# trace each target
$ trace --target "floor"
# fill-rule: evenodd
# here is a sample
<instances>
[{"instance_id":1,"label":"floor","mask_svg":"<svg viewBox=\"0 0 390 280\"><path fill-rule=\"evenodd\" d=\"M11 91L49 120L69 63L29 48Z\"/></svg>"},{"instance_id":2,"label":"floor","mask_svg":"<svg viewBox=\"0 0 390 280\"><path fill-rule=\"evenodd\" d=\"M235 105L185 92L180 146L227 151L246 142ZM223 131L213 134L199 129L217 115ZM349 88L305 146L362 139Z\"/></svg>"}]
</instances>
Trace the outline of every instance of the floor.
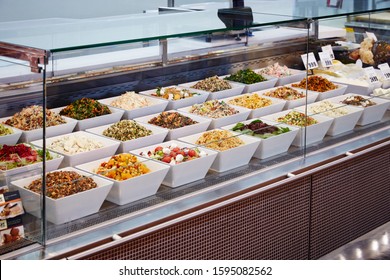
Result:
<instances>
[{"instance_id":1,"label":"floor","mask_svg":"<svg viewBox=\"0 0 390 280\"><path fill-rule=\"evenodd\" d=\"M362 236L359 238L345 245L322 257L321 260L390 260L390 222L385 224Z\"/></svg>"}]
</instances>

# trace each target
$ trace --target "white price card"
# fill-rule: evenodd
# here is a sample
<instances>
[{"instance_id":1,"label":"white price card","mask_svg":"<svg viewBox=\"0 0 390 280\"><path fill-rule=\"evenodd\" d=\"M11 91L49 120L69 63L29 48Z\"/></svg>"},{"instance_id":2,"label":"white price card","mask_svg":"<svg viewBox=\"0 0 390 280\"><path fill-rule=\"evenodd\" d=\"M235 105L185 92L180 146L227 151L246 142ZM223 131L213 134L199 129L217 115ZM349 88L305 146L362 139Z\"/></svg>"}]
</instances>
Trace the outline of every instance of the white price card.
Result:
<instances>
[{"instance_id":1,"label":"white price card","mask_svg":"<svg viewBox=\"0 0 390 280\"><path fill-rule=\"evenodd\" d=\"M313 52L306 54L302 54L301 57L306 69L308 70L318 68L318 64Z\"/></svg>"},{"instance_id":2,"label":"white price card","mask_svg":"<svg viewBox=\"0 0 390 280\"><path fill-rule=\"evenodd\" d=\"M384 63L379 65L378 66L378 67L381 71L383 75L386 80L390 80L390 68L388 63Z\"/></svg>"},{"instance_id":3,"label":"white price card","mask_svg":"<svg viewBox=\"0 0 390 280\"><path fill-rule=\"evenodd\" d=\"M329 53L325 52L319 52L318 55L319 53L321 63L323 67L331 67L333 65L332 60Z\"/></svg>"},{"instance_id":4,"label":"white price card","mask_svg":"<svg viewBox=\"0 0 390 280\"><path fill-rule=\"evenodd\" d=\"M370 83L374 83L379 82L379 79L376 74L375 70L372 66L370 67L364 68L364 70L366 74L368 77L368 79Z\"/></svg>"},{"instance_id":5,"label":"white price card","mask_svg":"<svg viewBox=\"0 0 390 280\"><path fill-rule=\"evenodd\" d=\"M331 59L334 60L335 58L332 47L331 45L327 45L320 48L323 50L321 51L329 53Z\"/></svg>"},{"instance_id":6,"label":"white price card","mask_svg":"<svg viewBox=\"0 0 390 280\"><path fill-rule=\"evenodd\" d=\"M366 32L367 37L374 40L374 42L378 41L378 40L375 34L371 32Z\"/></svg>"}]
</instances>

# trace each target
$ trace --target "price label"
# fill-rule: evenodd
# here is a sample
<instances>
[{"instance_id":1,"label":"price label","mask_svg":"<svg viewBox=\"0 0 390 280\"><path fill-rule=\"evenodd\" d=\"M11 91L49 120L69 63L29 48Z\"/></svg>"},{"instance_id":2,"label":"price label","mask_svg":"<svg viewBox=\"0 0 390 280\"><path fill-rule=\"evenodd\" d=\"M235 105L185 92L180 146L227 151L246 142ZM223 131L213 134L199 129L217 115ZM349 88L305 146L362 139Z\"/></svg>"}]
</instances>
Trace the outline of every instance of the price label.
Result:
<instances>
[{"instance_id":1,"label":"price label","mask_svg":"<svg viewBox=\"0 0 390 280\"><path fill-rule=\"evenodd\" d=\"M310 52L312 53L306 54L302 54L301 57L304 65L307 70L318 68L318 64L316 59L314 55L314 53Z\"/></svg>"},{"instance_id":2,"label":"price label","mask_svg":"<svg viewBox=\"0 0 390 280\"><path fill-rule=\"evenodd\" d=\"M332 47L331 45L327 45L322 47L321 48L323 52L327 52L332 60L336 59L335 58Z\"/></svg>"},{"instance_id":3,"label":"price label","mask_svg":"<svg viewBox=\"0 0 390 280\"><path fill-rule=\"evenodd\" d=\"M377 40L378 40L375 34L371 32L366 32L367 37L373 40L374 40L375 43Z\"/></svg>"},{"instance_id":4,"label":"price label","mask_svg":"<svg viewBox=\"0 0 390 280\"><path fill-rule=\"evenodd\" d=\"M383 75L386 80L390 80L390 68L388 63L386 63L378 65L378 67L381 71Z\"/></svg>"},{"instance_id":5,"label":"price label","mask_svg":"<svg viewBox=\"0 0 390 280\"><path fill-rule=\"evenodd\" d=\"M5 199L3 194L0 194L0 204L5 202Z\"/></svg>"},{"instance_id":6,"label":"price label","mask_svg":"<svg viewBox=\"0 0 390 280\"><path fill-rule=\"evenodd\" d=\"M375 70L372 66L370 67L364 68L364 70L366 74L368 77L370 83L374 83L379 82L379 79L376 74Z\"/></svg>"},{"instance_id":7,"label":"price label","mask_svg":"<svg viewBox=\"0 0 390 280\"><path fill-rule=\"evenodd\" d=\"M0 223L0 230L3 230L8 228L8 226L6 220L1 220Z\"/></svg>"},{"instance_id":8,"label":"price label","mask_svg":"<svg viewBox=\"0 0 390 280\"><path fill-rule=\"evenodd\" d=\"M319 54L322 66L325 67L331 67L333 65L332 60L329 53L325 52L320 52L317 54Z\"/></svg>"}]
</instances>

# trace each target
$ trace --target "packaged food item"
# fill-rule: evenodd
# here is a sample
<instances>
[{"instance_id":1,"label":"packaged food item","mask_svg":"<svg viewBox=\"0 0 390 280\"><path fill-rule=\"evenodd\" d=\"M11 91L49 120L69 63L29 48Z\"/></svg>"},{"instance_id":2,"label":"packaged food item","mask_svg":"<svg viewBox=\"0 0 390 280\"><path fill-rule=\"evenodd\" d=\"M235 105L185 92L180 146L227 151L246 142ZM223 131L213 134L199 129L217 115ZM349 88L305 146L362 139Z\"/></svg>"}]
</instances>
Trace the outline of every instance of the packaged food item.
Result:
<instances>
[{"instance_id":1,"label":"packaged food item","mask_svg":"<svg viewBox=\"0 0 390 280\"><path fill-rule=\"evenodd\" d=\"M10 126L23 130L27 131L42 128L43 126L43 106L33 105L23 109L19 112L15 114L9 119L4 123ZM46 127L54 126L66 123L65 119L59 115L48 109L46 109Z\"/></svg>"},{"instance_id":2,"label":"packaged food item","mask_svg":"<svg viewBox=\"0 0 390 280\"><path fill-rule=\"evenodd\" d=\"M341 105L335 104L327 100L324 100L317 104L309 106L308 109L309 112L315 114L323 114L327 116L332 117L334 118L343 116L348 114L349 113L348 109Z\"/></svg>"},{"instance_id":3,"label":"packaged food item","mask_svg":"<svg viewBox=\"0 0 390 280\"><path fill-rule=\"evenodd\" d=\"M126 141L152 135L152 131L148 129L134 121L130 120L122 120L112 125L103 131L103 135L112 138L122 141Z\"/></svg>"},{"instance_id":4,"label":"packaged food item","mask_svg":"<svg viewBox=\"0 0 390 280\"><path fill-rule=\"evenodd\" d=\"M95 172L100 175L119 181L125 180L145 174L150 172L149 168L143 163L139 162L136 156L126 153L121 154L112 156L108 162L104 162L100 164L100 165Z\"/></svg>"},{"instance_id":5,"label":"packaged food item","mask_svg":"<svg viewBox=\"0 0 390 280\"><path fill-rule=\"evenodd\" d=\"M11 128L7 127L2 124L0 124L0 136L2 136L9 135L13 133L13 130Z\"/></svg>"},{"instance_id":6,"label":"packaged food item","mask_svg":"<svg viewBox=\"0 0 390 280\"><path fill-rule=\"evenodd\" d=\"M226 130L211 130L213 131L208 131L204 133L196 140L196 144L199 145L205 146L207 148L213 149L219 151L223 151L237 147L246 144L236 135L234 135L230 132Z\"/></svg>"},{"instance_id":7,"label":"packaged food item","mask_svg":"<svg viewBox=\"0 0 390 280\"><path fill-rule=\"evenodd\" d=\"M199 95L199 93L193 92L191 90L187 89L180 88L178 87L173 86L169 87L161 87L157 88L156 92L150 95L163 98L169 100L177 100L189 98L194 96L195 95Z\"/></svg>"},{"instance_id":8,"label":"packaged food item","mask_svg":"<svg viewBox=\"0 0 390 280\"><path fill-rule=\"evenodd\" d=\"M0 145L0 170L8 170L27 165L30 165L39 162L43 161L44 152L40 149L36 149L28 145L24 144L18 144L16 145ZM50 151L46 151L46 160L50 160L53 158L49 152Z\"/></svg>"},{"instance_id":9,"label":"packaged food item","mask_svg":"<svg viewBox=\"0 0 390 280\"><path fill-rule=\"evenodd\" d=\"M0 220L0 245L6 245L17 241L23 238L25 234L24 233L24 229L21 216L17 216L19 217L12 218L5 220Z\"/></svg>"},{"instance_id":10,"label":"packaged food item","mask_svg":"<svg viewBox=\"0 0 390 280\"><path fill-rule=\"evenodd\" d=\"M250 69L246 69L244 70L240 70L236 73L226 77L223 79L228 80L238 82L246 84L252 84L260 82L267 81L267 79L260 74L257 73Z\"/></svg>"},{"instance_id":11,"label":"packaged food item","mask_svg":"<svg viewBox=\"0 0 390 280\"><path fill-rule=\"evenodd\" d=\"M108 114L111 114L111 110L105 105L93 99L89 98L82 98L75 101L61 110L59 114L65 116L75 119L82 120Z\"/></svg>"},{"instance_id":12,"label":"packaged food item","mask_svg":"<svg viewBox=\"0 0 390 280\"><path fill-rule=\"evenodd\" d=\"M97 185L92 178L82 175L81 175L74 171L54 171L56 172L51 172L46 175L46 196L53 199L57 199L96 188ZM35 180L25 187L27 189L37 193L41 195L42 189L42 179L40 178Z\"/></svg>"},{"instance_id":13,"label":"packaged food item","mask_svg":"<svg viewBox=\"0 0 390 280\"><path fill-rule=\"evenodd\" d=\"M191 160L202 157L207 156L206 152L196 147L194 148L183 147L183 148L178 147L178 144L173 143L167 147L157 146L154 150L150 151L144 151L140 153L140 155L149 158L155 159L169 164L174 165Z\"/></svg>"},{"instance_id":14,"label":"packaged food item","mask_svg":"<svg viewBox=\"0 0 390 280\"><path fill-rule=\"evenodd\" d=\"M366 98L356 95L358 96L349 96L340 102L347 105L349 105L363 107L367 107L371 106L376 105L376 103L368 98Z\"/></svg>"},{"instance_id":15,"label":"packaged food item","mask_svg":"<svg viewBox=\"0 0 390 280\"><path fill-rule=\"evenodd\" d=\"M281 77L291 76L292 75L292 71L286 66L280 66L278 62L277 62L272 65L270 65L263 69L261 69L260 73L263 74L280 78Z\"/></svg>"},{"instance_id":16,"label":"packaged food item","mask_svg":"<svg viewBox=\"0 0 390 280\"><path fill-rule=\"evenodd\" d=\"M320 92L324 92L336 89L339 87L327 79L320 76L309 76L306 84L306 79L305 77L300 83L296 84L292 84L293 87L298 87L304 89L306 89L306 85L308 90Z\"/></svg>"},{"instance_id":17,"label":"packaged food item","mask_svg":"<svg viewBox=\"0 0 390 280\"><path fill-rule=\"evenodd\" d=\"M211 118L220 118L233 115L238 113L240 112L223 101L215 100L211 100L205 102L201 104L195 104L190 108L189 112L192 113L202 116L208 117Z\"/></svg>"},{"instance_id":18,"label":"packaged food item","mask_svg":"<svg viewBox=\"0 0 390 280\"><path fill-rule=\"evenodd\" d=\"M256 109L261 108L272 105L272 101L270 99L262 97L256 93L252 94L249 94L241 95L232 99L228 101L229 104L244 107L250 109Z\"/></svg>"},{"instance_id":19,"label":"packaged food item","mask_svg":"<svg viewBox=\"0 0 390 280\"><path fill-rule=\"evenodd\" d=\"M294 100L306 97L306 95L305 94L294 89L290 87L282 86L284 87L280 87L274 90L269 91L265 93L264 92L264 96L267 96L281 99L286 100Z\"/></svg>"},{"instance_id":20,"label":"packaged food item","mask_svg":"<svg viewBox=\"0 0 390 280\"><path fill-rule=\"evenodd\" d=\"M318 121L313 118L309 116L307 116L303 113L301 113L296 111L292 111L290 112L284 116L278 118L277 121L285 123L289 125L298 126L303 127L307 125L308 126L313 125L318 123Z\"/></svg>"},{"instance_id":21,"label":"packaged food item","mask_svg":"<svg viewBox=\"0 0 390 280\"><path fill-rule=\"evenodd\" d=\"M59 138L55 140L48 145L48 148L56 151L60 153L64 153L69 155L73 155L78 153L87 152L104 147L102 143L96 140L87 137L82 135L77 137L73 135L67 135Z\"/></svg>"},{"instance_id":22,"label":"packaged food item","mask_svg":"<svg viewBox=\"0 0 390 280\"><path fill-rule=\"evenodd\" d=\"M132 91L133 92L127 92L123 94L114 100L110 103L111 106L127 110L138 109L136 108L141 108L153 105L154 103L145 97Z\"/></svg>"},{"instance_id":23,"label":"packaged food item","mask_svg":"<svg viewBox=\"0 0 390 280\"><path fill-rule=\"evenodd\" d=\"M14 218L23 214L24 214L24 211L22 201L20 196L19 191L14 191L10 192L5 192L4 194L0 194L0 220Z\"/></svg>"},{"instance_id":24,"label":"packaged food item","mask_svg":"<svg viewBox=\"0 0 390 280\"><path fill-rule=\"evenodd\" d=\"M274 125L270 125L258 119L254 120L248 124L241 123L237 123L232 129L234 131L238 132L252 136L259 137L259 138L266 139L273 136L279 135L283 133L291 131L290 128L286 127L278 127Z\"/></svg>"},{"instance_id":25,"label":"packaged food item","mask_svg":"<svg viewBox=\"0 0 390 280\"><path fill-rule=\"evenodd\" d=\"M223 79L221 79L217 76L213 76L200 81L190 87L192 88L210 92L215 92L230 89L232 88L229 82Z\"/></svg>"},{"instance_id":26,"label":"packaged food item","mask_svg":"<svg viewBox=\"0 0 390 280\"><path fill-rule=\"evenodd\" d=\"M148 121L148 123L166 128L170 129L174 129L194 124L198 123L199 122L193 120L189 117L183 115L177 112L162 112L162 113Z\"/></svg>"}]
</instances>

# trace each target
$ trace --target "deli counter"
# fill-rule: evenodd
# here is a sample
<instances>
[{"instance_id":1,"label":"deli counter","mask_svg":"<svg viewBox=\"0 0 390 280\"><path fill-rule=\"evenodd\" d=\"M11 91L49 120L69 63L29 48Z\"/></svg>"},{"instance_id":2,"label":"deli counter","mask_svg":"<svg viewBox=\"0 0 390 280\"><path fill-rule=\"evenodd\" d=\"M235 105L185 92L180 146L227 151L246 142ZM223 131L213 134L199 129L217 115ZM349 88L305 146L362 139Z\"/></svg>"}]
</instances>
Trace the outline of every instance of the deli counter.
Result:
<instances>
[{"instance_id":1,"label":"deli counter","mask_svg":"<svg viewBox=\"0 0 390 280\"><path fill-rule=\"evenodd\" d=\"M164 7L145 13L86 18L49 18L0 23L0 68L1 168L0 172L1 259L317 259L390 221L390 70L390 34L385 28L357 26L355 22L385 17L390 14L390 5L365 7L347 4L334 6L313 1L283 1L284 8L276 13L274 1L245 1L245 5L231 6L223 2Z\"/></svg>"}]
</instances>

